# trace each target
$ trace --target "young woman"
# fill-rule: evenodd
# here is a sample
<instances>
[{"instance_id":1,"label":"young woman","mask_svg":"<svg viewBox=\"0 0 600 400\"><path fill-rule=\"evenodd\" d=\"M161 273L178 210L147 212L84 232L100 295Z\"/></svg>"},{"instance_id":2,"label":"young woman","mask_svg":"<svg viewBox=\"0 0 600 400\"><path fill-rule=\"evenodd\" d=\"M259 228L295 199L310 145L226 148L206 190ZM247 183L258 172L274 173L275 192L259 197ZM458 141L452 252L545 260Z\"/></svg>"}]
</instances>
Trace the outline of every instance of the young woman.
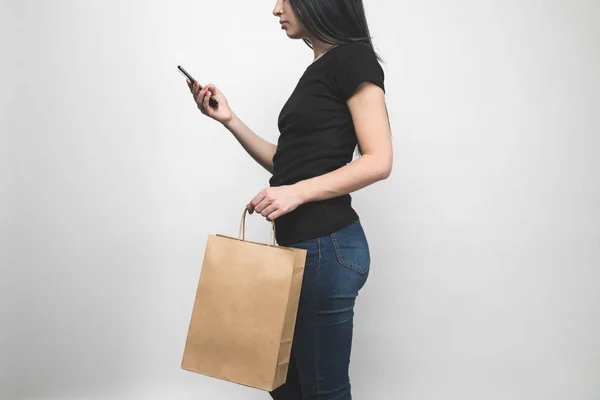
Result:
<instances>
[{"instance_id":1,"label":"young woman","mask_svg":"<svg viewBox=\"0 0 600 400\"><path fill-rule=\"evenodd\" d=\"M250 213L255 211L275 223L277 241L279 245L307 249L307 257L286 383L269 393L273 399L291 400L318 399L341 400L351 399L349 372L355 298L367 280L370 264L369 246L357 213L351 206L350 193L390 176L392 166L392 145L384 94L384 74L372 45L363 7L362 0L278 0L273 11L288 36L293 39L303 39L314 52L314 59L305 70L278 117L279 136L277 145L264 140L247 127L232 111L225 97L214 84L209 84L200 90L188 80L188 85L201 112L223 124L235 137L252 158L271 173L270 186L260 191L247 206ZM218 101L220 106L211 109L208 102L211 93ZM357 147L361 156L352 162L353 150Z\"/></svg>"}]
</instances>

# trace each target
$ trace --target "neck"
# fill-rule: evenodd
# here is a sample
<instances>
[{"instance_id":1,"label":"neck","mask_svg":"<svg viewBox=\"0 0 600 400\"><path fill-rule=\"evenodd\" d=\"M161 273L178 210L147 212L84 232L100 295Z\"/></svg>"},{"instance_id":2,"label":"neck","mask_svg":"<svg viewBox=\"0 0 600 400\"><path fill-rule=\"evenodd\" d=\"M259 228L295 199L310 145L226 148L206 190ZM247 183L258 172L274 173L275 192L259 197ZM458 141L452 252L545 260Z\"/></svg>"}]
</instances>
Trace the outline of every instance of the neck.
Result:
<instances>
[{"instance_id":1,"label":"neck","mask_svg":"<svg viewBox=\"0 0 600 400\"><path fill-rule=\"evenodd\" d=\"M319 58L328 50L332 47L336 46L335 45L329 44L313 38L309 38L310 41L313 47L314 57L313 62L317 60Z\"/></svg>"}]
</instances>

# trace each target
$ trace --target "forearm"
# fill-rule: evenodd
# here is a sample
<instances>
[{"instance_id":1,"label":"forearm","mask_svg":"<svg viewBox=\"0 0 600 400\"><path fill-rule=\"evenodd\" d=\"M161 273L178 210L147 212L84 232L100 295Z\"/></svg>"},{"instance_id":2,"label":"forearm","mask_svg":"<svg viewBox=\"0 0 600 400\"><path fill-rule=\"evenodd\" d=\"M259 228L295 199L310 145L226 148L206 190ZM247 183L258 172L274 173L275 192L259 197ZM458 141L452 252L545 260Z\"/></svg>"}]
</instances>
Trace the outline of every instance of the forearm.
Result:
<instances>
[{"instance_id":1,"label":"forearm","mask_svg":"<svg viewBox=\"0 0 600 400\"><path fill-rule=\"evenodd\" d=\"M369 154L364 154L354 161L336 170L320 176L301 181L295 184L304 202L324 200L344 195L355 191L381 180L385 179L390 175L391 165L383 165L379 158Z\"/></svg>"},{"instance_id":2,"label":"forearm","mask_svg":"<svg viewBox=\"0 0 600 400\"><path fill-rule=\"evenodd\" d=\"M233 135L251 157L269 172L273 174L273 157L277 148L276 145L267 141L256 134L233 113L232 119L227 123L223 124Z\"/></svg>"}]
</instances>

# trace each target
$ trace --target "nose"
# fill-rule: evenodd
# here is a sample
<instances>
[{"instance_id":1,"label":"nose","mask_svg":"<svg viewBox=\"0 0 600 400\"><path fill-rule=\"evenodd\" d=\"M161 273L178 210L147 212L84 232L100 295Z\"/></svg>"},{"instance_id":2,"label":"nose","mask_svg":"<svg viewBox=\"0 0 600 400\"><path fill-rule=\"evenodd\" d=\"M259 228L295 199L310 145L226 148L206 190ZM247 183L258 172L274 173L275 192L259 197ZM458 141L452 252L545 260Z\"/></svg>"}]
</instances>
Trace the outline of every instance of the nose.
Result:
<instances>
[{"instance_id":1,"label":"nose","mask_svg":"<svg viewBox=\"0 0 600 400\"><path fill-rule=\"evenodd\" d=\"M283 12L281 4L281 0L279 0L277 1L272 13L273 13L273 15L277 17L278 16Z\"/></svg>"}]
</instances>

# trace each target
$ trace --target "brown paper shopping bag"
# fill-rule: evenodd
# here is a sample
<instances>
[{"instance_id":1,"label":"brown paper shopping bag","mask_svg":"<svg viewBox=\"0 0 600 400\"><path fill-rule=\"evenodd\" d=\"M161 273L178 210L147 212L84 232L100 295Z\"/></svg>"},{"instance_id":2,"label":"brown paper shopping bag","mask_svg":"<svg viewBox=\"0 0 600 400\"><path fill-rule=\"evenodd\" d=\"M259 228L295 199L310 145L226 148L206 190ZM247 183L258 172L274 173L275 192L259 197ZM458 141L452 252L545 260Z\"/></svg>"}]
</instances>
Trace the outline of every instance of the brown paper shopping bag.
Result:
<instances>
[{"instance_id":1,"label":"brown paper shopping bag","mask_svg":"<svg viewBox=\"0 0 600 400\"><path fill-rule=\"evenodd\" d=\"M246 209L245 207L240 226L239 239L222 235L209 235L204 257L187 336L181 367L186 370L259 389L271 391L284 383L286 378L306 258L306 250L279 246L275 246L274 233L275 226L272 221L271 238L269 245L244 240Z\"/></svg>"}]
</instances>

